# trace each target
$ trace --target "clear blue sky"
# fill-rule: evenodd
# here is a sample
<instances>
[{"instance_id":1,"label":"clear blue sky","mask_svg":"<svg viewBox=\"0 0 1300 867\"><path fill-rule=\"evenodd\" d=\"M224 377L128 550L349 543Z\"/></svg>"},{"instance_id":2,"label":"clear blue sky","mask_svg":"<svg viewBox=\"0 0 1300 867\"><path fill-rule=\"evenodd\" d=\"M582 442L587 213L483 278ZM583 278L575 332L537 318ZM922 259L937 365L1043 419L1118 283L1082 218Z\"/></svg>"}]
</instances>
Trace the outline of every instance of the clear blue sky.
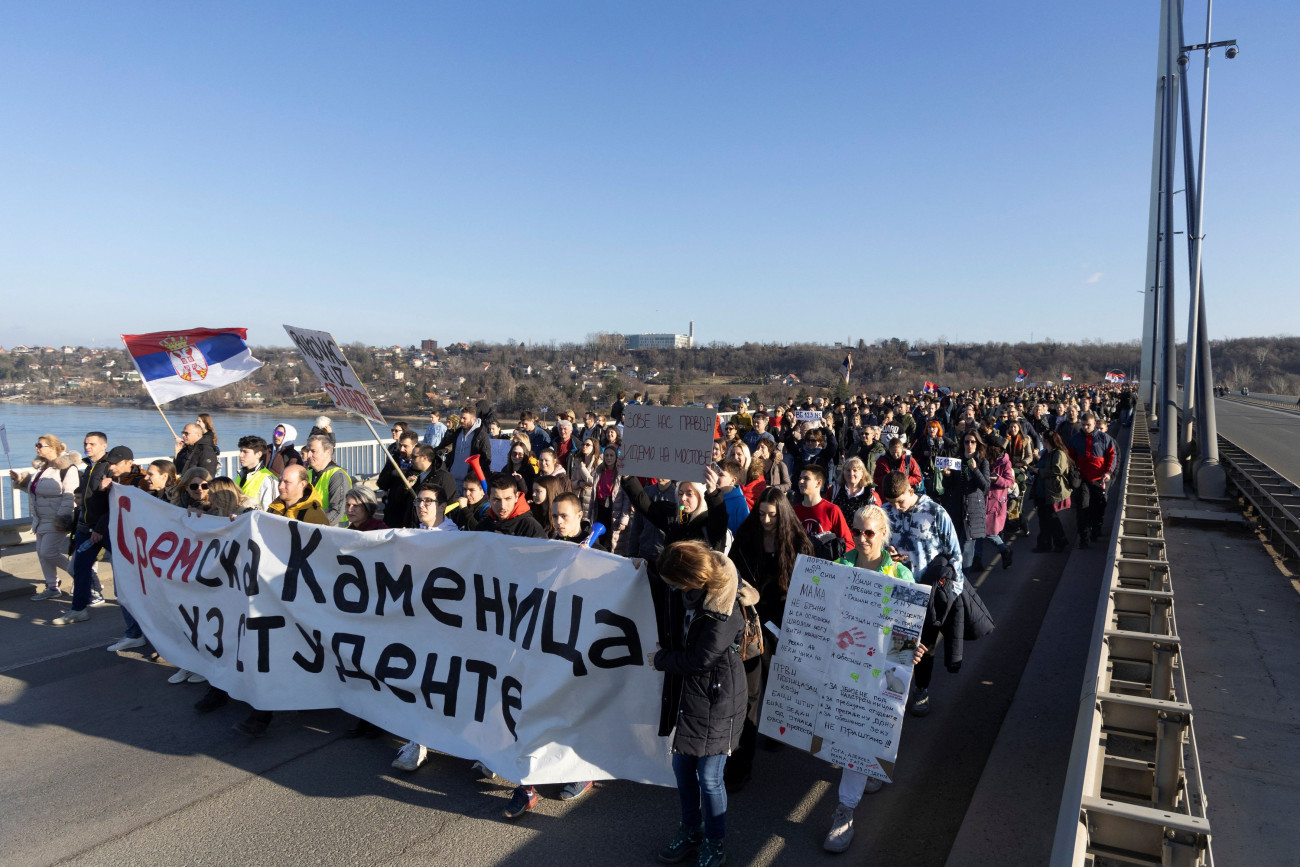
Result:
<instances>
[{"instance_id":1,"label":"clear blue sky","mask_svg":"<svg viewBox=\"0 0 1300 867\"><path fill-rule=\"evenodd\" d=\"M0 344L116 343L119 332L246 324L252 343L287 344L281 322L329 330L340 340L406 344L420 340L582 340L589 331L683 331L693 318L699 340L824 341L895 336L911 340L1136 339L1140 333L1159 2L693 2L357 3L8 3L0 7ZM1213 57L1205 257L1213 337L1300 332L1299 77L1294 60L1300 2L1219 0L1213 36L1241 40L1240 58ZM1188 42L1203 36L1204 5L1187 7Z\"/></svg>"}]
</instances>

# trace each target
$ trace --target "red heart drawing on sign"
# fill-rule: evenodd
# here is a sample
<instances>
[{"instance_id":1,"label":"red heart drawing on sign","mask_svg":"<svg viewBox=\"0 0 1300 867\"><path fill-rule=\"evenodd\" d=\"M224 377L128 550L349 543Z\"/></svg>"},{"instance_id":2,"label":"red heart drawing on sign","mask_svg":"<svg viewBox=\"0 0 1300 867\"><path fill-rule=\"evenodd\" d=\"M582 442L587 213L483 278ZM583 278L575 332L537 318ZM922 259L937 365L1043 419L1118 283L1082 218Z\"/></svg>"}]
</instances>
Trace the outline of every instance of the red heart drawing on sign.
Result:
<instances>
[{"instance_id":1,"label":"red heart drawing on sign","mask_svg":"<svg viewBox=\"0 0 1300 867\"><path fill-rule=\"evenodd\" d=\"M851 762L849 765L848 763L848 768L852 769L854 766Z\"/></svg>"},{"instance_id":2,"label":"red heart drawing on sign","mask_svg":"<svg viewBox=\"0 0 1300 867\"><path fill-rule=\"evenodd\" d=\"M786 727L782 726L779 727L779 733L784 734L786 730Z\"/></svg>"}]
</instances>

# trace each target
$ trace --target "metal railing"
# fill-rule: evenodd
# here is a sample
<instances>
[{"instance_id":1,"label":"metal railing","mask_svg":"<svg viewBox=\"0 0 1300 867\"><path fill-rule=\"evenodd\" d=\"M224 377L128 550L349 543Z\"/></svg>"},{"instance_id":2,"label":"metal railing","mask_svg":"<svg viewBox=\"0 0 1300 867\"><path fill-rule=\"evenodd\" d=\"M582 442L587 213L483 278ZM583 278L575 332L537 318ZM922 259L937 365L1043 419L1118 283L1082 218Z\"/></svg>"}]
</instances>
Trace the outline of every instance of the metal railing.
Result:
<instances>
[{"instance_id":1,"label":"metal railing","mask_svg":"<svg viewBox=\"0 0 1300 867\"><path fill-rule=\"evenodd\" d=\"M1109 578L1099 600L1094 623L1094 635L1051 859L1059 867L1110 862L1158 865L1213 865L1205 794L1201 778L1174 607L1174 597L1145 411L1140 408L1135 415L1107 568Z\"/></svg>"},{"instance_id":2,"label":"metal railing","mask_svg":"<svg viewBox=\"0 0 1300 867\"><path fill-rule=\"evenodd\" d=\"M1218 438L1220 463L1230 484L1254 510L1264 525L1270 542L1285 555L1300 558L1300 488L1262 461L1252 456L1220 434Z\"/></svg>"},{"instance_id":3,"label":"metal railing","mask_svg":"<svg viewBox=\"0 0 1300 867\"><path fill-rule=\"evenodd\" d=\"M375 477L380 471L385 461L383 450L392 440L386 439L383 445L373 439L336 443L333 459L354 479ZM13 486L6 471L0 484L0 520L5 521L30 518L29 499L25 492ZM234 478L239 471L238 450L219 452L218 474ZM159 458L171 460L173 456L137 457L135 462L138 466L147 467L150 462Z\"/></svg>"},{"instance_id":4,"label":"metal railing","mask_svg":"<svg viewBox=\"0 0 1300 867\"><path fill-rule=\"evenodd\" d=\"M1295 397L1280 395L1257 395L1245 396L1229 394L1220 399L1227 400L1248 405L1262 406L1272 409L1300 413L1300 408Z\"/></svg>"}]
</instances>

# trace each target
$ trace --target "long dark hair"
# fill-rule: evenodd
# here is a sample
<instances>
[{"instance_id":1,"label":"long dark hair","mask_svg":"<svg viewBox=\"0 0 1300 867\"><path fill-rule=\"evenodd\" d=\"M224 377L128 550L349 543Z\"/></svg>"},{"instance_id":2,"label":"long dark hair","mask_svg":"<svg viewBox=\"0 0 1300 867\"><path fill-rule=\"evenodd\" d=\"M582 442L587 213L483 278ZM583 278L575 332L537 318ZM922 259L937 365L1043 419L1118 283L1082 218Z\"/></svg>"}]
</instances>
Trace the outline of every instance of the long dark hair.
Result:
<instances>
[{"instance_id":1,"label":"long dark hair","mask_svg":"<svg viewBox=\"0 0 1300 867\"><path fill-rule=\"evenodd\" d=\"M767 487L756 499L753 510L737 530L736 546L742 559L747 551L759 551L763 543L764 531L757 513L760 506L769 504L776 506L775 549L781 589L787 592L797 556L803 554L811 556L814 552L812 543L784 493L777 488ZM755 572L752 564L746 564L751 574Z\"/></svg>"}]
</instances>

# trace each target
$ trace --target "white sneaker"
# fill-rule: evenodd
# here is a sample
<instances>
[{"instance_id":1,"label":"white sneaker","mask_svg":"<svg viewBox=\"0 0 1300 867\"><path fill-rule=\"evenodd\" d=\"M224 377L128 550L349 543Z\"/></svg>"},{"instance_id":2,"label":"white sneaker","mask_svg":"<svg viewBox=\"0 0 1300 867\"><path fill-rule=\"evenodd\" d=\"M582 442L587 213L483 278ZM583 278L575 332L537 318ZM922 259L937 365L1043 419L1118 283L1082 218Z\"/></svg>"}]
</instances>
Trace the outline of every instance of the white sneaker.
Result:
<instances>
[{"instance_id":1,"label":"white sneaker","mask_svg":"<svg viewBox=\"0 0 1300 867\"><path fill-rule=\"evenodd\" d=\"M85 609L78 610L74 609L69 609L62 614L51 621L54 626L61 626L81 622L85 622L89 620L89 612Z\"/></svg>"},{"instance_id":2,"label":"white sneaker","mask_svg":"<svg viewBox=\"0 0 1300 867\"><path fill-rule=\"evenodd\" d=\"M208 678L198 673L190 673L186 679L186 682L191 683L206 683Z\"/></svg>"},{"instance_id":3,"label":"white sneaker","mask_svg":"<svg viewBox=\"0 0 1300 867\"><path fill-rule=\"evenodd\" d=\"M872 777L867 780L864 791L864 794L875 794L881 791L885 785L885 781L881 779Z\"/></svg>"},{"instance_id":4,"label":"white sneaker","mask_svg":"<svg viewBox=\"0 0 1300 867\"><path fill-rule=\"evenodd\" d=\"M415 771L427 759L427 749L413 740L406 744L400 749L397 757L392 763L393 768L409 772Z\"/></svg>"},{"instance_id":5,"label":"white sneaker","mask_svg":"<svg viewBox=\"0 0 1300 867\"><path fill-rule=\"evenodd\" d=\"M178 684L186 682L192 673L184 669L177 669L177 671L170 676L167 681L170 684Z\"/></svg>"},{"instance_id":6,"label":"white sneaker","mask_svg":"<svg viewBox=\"0 0 1300 867\"><path fill-rule=\"evenodd\" d=\"M130 637L124 636L106 649L110 652L115 652L137 648L144 646L148 642L142 637Z\"/></svg>"},{"instance_id":7,"label":"white sneaker","mask_svg":"<svg viewBox=\"0 0 1300 867\"><path fill-rule=\"evenodd\" d=\"M35 601L58 598L62 595L61 591L57 587L53 588L46 588L34 594L31 599Z\"/></svg>"},{"instance_id":8,"label":"white sneaker","mask_svg":"<svg viewBox=\"0 0 1300 867\"><path fill-rule=\"evenodd\" d=\"M854 836L853 819L853 809L841 803L836 806L832 819L832 826L824 841L824 849L829 852L842 853L848 849Z\"/></svg>"}]
</instances>

